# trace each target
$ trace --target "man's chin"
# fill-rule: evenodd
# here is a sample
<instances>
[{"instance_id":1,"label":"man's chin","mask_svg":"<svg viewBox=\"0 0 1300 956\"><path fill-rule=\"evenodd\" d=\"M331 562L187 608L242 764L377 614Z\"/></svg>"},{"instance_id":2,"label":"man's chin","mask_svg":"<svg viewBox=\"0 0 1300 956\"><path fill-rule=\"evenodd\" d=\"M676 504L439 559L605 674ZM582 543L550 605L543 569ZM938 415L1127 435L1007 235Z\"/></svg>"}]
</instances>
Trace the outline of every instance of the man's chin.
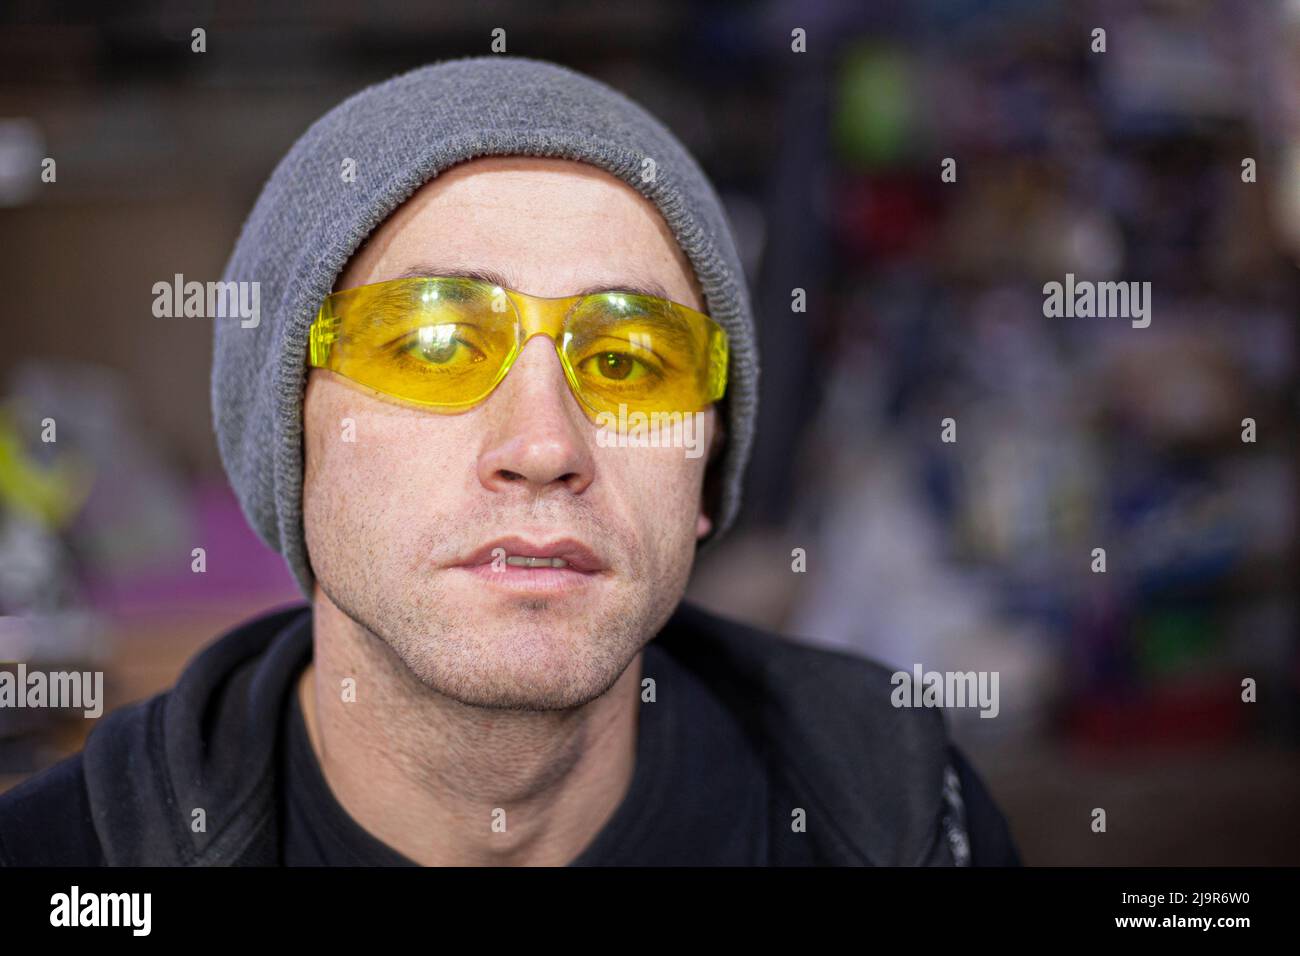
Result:
<instances>
[{"instance_id":1,"label":"man's chin","mask_svg":"<svg viewBox=\"0 0 1300 956\"><path fill-rule=\"evenodd\" d=\"M523 620L513 627L498 619L490 630L476 634L444 637L455 649L450 655L440 654L430 668L412 668L432 690L470 706L520 710L565 710L584 706L604 694L617 681L635 655L637 648L603 642L602 635L545 626Z\"/></svg>"},{"instance_id":2,"label":"man's chin","mask_svg":"<svg viewBox=\"0 0 1300 956\"><path fill-rule=\"evenodd\" d=\"M589 683L578 683L571 680L539 680L529 675L521 675L508 670L499 669L477 675L472 684L461 679L450 685L439 682L429 684L431 689L466 706L497 710L528 711L565 711L583 707L597 699L616 683L620 674L613 674L609 680Z\"/></svg>"}]
</instances>

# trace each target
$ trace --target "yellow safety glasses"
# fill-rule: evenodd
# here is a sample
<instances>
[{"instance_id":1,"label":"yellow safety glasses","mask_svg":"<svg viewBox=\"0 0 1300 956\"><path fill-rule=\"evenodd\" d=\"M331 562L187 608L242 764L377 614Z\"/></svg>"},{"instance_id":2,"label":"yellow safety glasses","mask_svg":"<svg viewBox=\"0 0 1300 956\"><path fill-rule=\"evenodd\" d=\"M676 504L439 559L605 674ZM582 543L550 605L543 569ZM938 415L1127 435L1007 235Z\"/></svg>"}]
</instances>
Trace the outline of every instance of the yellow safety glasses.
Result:
<instances>
[{"instance_id":1,"label":"yellow safety glasses","mask_svg":"<svg viewBox=\"0 0 1300 956\"><path fill-rule=\"evenodd\" d=\"M440 412L461 412L485 400L506 375L528 340L539 333L551 338L572 391L591 416L620 412L696 412L722 397L727 384L728 344L726 332L708 316L679 304L652 296L614 292L559 298L539 298L468 277L417 277L391 280L334 293L326 298L310 331L310 362L394 398Z\"/></svg>"}]
</instances>

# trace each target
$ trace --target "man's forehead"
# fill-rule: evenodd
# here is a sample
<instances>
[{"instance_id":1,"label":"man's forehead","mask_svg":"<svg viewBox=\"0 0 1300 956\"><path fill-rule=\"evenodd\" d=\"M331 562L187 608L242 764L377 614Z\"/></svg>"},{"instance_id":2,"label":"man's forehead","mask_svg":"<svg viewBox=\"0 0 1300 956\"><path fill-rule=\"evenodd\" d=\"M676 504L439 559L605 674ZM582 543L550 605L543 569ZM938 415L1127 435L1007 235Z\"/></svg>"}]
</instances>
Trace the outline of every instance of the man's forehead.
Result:
<instances>
[{"instance_id":1,"label":"man's forehead","mask_svg":"<svg viewBox=\"0 0 1300 956\"><path fill-rule=\"evenodd\" d=\"M511 269L500 270L463 265L422 263L403 270L393 278L434 277L469 277L519 292L530 292ZM613 276L573 290L568 294L577 295L593 295L606 292L624 292L667 299L673 298L660 282L654 279L634 278L629 275L626 279Z\"/></svg>"}]
</instances>

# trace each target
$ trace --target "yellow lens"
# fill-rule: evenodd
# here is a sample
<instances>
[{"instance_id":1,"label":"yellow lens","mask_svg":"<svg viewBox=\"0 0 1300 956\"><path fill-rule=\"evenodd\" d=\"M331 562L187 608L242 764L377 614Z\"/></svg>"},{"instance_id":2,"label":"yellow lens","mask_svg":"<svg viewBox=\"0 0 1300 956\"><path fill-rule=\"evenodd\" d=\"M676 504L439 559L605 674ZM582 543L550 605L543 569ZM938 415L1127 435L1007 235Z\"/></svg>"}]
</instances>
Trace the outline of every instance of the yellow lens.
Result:
<instances>
[{"instance_id":1,"label":"yellow lens","mask_svg":"<svg viewBox=\"0 0 1300 956\"><path fill-rule=\"evenodd\" d=\"M327 367L387 395L427 406L457 408L478 403L496 386L519 344L515 308L503 291L473 280L433 278L411 282L381 283L334 296L333 307L339 330L330 350Z\"/></svg>"},{"instance_id":2,"label":"yellow lens","mask_svg":"<svg viewBox=\"0 0 1300 956\"><path fill-rule=\"evenodd\" d=\"M717 373L711 374L711 362L715 361L714 332L722 333L708 318L661 299L622 293L607 293L584 298L567 318L560 347L580 397L593 410L617 412L621 404L631 411L696 412L714 400L711 385L716 385ZM725 334L723 352L725 382Z\"/></svg>"}]
</instances>

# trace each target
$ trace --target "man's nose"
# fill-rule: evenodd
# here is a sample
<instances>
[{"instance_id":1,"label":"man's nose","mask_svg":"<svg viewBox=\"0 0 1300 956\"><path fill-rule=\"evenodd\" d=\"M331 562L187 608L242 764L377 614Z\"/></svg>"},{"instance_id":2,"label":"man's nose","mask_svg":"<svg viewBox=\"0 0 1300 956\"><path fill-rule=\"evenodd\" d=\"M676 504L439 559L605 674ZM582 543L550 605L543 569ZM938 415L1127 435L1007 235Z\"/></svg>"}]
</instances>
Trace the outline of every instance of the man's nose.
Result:
<instances>
[{"instance_id":1,"label":"man's nose","mask_svg":"<svg viewBox=\"0 0 1300 956\"><path fill-rule=\"evenodd\" d=\"M534 497L556 487L574 494L581 494L594 480L594 460L588 440L588 420L571 391L551 339L539 334L527 342L516 362L487 403L489 433L478 463L479 482L490 491L523 490Z\"/></svg>"}]
</instances>

